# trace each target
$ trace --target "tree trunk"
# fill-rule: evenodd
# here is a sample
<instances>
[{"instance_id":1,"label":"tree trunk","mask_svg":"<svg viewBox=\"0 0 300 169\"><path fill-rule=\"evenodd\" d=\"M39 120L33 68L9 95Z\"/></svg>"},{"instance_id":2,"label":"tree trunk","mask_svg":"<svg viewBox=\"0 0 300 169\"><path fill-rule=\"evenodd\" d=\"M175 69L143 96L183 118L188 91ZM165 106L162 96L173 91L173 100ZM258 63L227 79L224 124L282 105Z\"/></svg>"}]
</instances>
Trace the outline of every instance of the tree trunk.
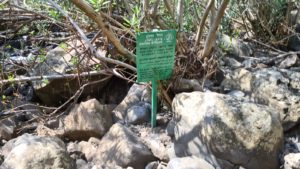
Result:
<instances>
[{"instance_id":1,"label":"tree trunk","mask_svg":"<svg viewBox=\"0 0 300 169\"><path fill-rule=\"evenodd\" d=\"M184 0L178 0L177 9L177 11L176 20L179 27L179 31L181 31L183 26L183 18L184 4Z\"/></svg>"},{"instance_id":2,"label":"tree trunk","mask_svg":"<svg viewBox=\"0 0 300 169\"><path fill-rule=\"evenodd\" d=\"M208 57L211 54L213 46L214 46L216 38L218 28L222 18L225 12L225 10L229 2L229 0L223 0L222 3L217 12L217 14L215 18L215 20L212 26L209 31L208 35L206 39L204 49L202 55L200 57L201 59L204 58Z\"/></svg>"},{"instance_id":3,"label":"tree trunk","mask_svg":"<svg viewBox=\"0 0 300 169\"><path fill-rule=\"evenodd\" d=\"M209 1L206 8L202 18L200 22L200 24L197 31L196 38L195 46L199 45L199 44L202 34L204 28L205 22L208 16L208 15L212 8L214 3L214 0L209 0Z\"/></svg>"}]
</instances>

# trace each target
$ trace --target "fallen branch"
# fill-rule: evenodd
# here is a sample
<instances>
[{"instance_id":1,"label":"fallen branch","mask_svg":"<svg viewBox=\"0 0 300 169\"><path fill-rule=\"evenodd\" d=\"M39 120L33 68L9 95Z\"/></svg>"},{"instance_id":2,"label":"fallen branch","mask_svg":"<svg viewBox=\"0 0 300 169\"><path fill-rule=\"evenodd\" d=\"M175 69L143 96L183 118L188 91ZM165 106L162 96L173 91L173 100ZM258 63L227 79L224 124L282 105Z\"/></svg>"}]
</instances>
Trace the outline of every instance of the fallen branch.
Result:
<instances>
[{"instance_id":1,"label":"fallen branch","mask_svg":"<svg viewBox=\"0 0 300 169\"><path fill-rule=\"evenodd\" d=\"M9 83L23 82L28 81L40 81L44 79L52 80L57 79L66 79L75 78L79 76L80 77L92 76L97 75L104 74L108 74L108 71L104 70L100 71L96 71L86 72L78 74L68 74L58 75L60 74L54 75L37 76L27 77L22 77L11 79L2 80L0 81L0 85L6 84Z\"/></svg>"}]
</instances>

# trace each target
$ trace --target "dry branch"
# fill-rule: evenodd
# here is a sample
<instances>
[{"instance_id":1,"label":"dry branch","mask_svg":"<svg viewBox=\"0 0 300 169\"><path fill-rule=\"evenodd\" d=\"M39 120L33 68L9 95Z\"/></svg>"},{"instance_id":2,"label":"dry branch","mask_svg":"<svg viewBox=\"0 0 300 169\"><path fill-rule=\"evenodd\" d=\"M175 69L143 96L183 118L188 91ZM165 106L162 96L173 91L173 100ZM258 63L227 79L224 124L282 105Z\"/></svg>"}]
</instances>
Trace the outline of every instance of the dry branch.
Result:
<instances>
[{"instance_id":1,"label":"dry branch","mask_svg":"<svg viewBox=\"0 0 300 169\"><path fill-rule=\"evenodd\" d=\"M79 73L73 74L67 74L59 75L61 74L53 75L48 75L36 76L26 77L22 77L6 80L2 80L0 81L0 85L1 85L9 83L21 82L30 81L40 81L44 79L52 80L57 79L68 79L72 78L81 77L91 76L103 74L108 74L108 71L104 70L100 71L96 71L86 72L78 74Z\"/></svg>"},{"instance_id":2,"label":"dry branch","mask_svg":"<svg viewBox=\"0 0 300 169\"><path fill-rule=\"evenodd\" d=\"M125 56L132 61L133 61L135 62L135 58L136 56L128 50L121 44L119 40L111 30L109 24L104 22L104 20L101 15L94 11L94 9L85 2L81 0L72 0L73 4L74 4L79 8L90 18L96 22L98 26L112 43L117 49L119 53Z\"/></svg>"},{"instance_id":3,"label":"dry branch","mask_svg":"<svg viewBox=\"0 0 300 169\"><path fill-rule=\"evenodd\" d=\"M105 56L100 56L100 54L95 51L97 50L95 50L90 42L83 32L79 27L73 20L73 19L68 16L56 3L51 0L47 0L56 8L67 18L68 18L71 23L78 32L80 36L83 40L88 46L92 53L100 60L104 62L106 62L122 66L131 70L135 72L136 72L136 68L130 65L120 61L109 58L103 57ZM118 42L120 43L119 40Z\"/></svg>"}]
</instances>

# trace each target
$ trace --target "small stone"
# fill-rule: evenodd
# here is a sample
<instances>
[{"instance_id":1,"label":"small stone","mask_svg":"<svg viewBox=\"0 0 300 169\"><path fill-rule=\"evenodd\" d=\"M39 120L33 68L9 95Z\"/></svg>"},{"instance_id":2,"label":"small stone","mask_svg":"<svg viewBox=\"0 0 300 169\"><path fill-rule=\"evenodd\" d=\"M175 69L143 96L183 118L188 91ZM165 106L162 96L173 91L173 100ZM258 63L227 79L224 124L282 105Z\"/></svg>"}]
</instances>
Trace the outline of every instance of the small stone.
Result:
<instances>
[{"instance_id":1,"label":"small stone","mask_svg":"<svg viewBox=\"0 0 300 169\"><path fill-rule=\"evenodd\" d=\"M280 61L279 68L289 68L297 64L298 60L299 60L297 55L295 54L289 56L288 57L281 62Z\"/></svg>"},{"instance_id":2,"label":"small stone","mask_svg":"<svg viewBox=\"0 0 300 169\"><path fill-rule=\"evenodd\" d=\"M215 169L215 167L214 167L206 161L200 158L194 157L193 156L191 157L175 158L171 159L169 163L168 164L167 169Z\"/></svg>"},{"instance_id":3,"label":"small stone","mask_svg":"<svg viewBox=\"0 0 300 169\"><path fill-rule=\"evenodd\" d=\"M145 122L149 122L150 121L151 113L151 107L149 103L143 102L138 103L140 104L131 107L127 110L126 121L127 123L132 124L141 124Z\"/></svg>"},{"instance_id":4,"label":"small stone","mask_svg":"<svg viewBox=\"0 0 300 169\"><path fill-rule=\"evenodd\" d=\"M292 153L285 155L284 158L285 163L284 164L284 169L300 169L300 153Z\"/></svg>"}]
</instances>

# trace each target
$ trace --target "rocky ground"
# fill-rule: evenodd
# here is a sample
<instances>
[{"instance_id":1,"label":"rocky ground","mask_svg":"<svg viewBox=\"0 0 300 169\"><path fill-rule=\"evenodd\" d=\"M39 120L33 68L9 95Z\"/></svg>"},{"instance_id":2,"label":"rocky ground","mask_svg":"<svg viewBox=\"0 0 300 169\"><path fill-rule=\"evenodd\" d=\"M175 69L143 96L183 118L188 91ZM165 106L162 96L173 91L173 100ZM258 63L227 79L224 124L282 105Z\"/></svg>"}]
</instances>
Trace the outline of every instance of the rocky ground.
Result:
<instances>
[{"instance_id":1,"label":"rocky ground","mask_svg":"<svg viewBox=\"0 0 300 169\"><path fill-rule=\"evenodd\" d=\"M0 169L43 169L47 168L82 169L113 169L117 168L154 169L233 169L237 168L254 169L300 169L300 142L299 138L300 106L300 60L297 52L271 52L272 49L265 50L253 42L230 39L230 45L226 51L219 50L220 60L220 78L202 83L195 79L179 79L173 87L178 91L172 102L171 108L161 102L157 119L158 126L152 129L149 123L151 111L151 92L148 84L129 84L125 81L112 77L96 85L92 85L81 92L85 99L77 99L78 103L71 106L62 113L56 113L48 117L39 118L48 114L42 109L31 104L33 90L42 103L56 105L65 95L64 80L53 80L46 84L35 82L31 84L23 84L18 91L21 96L11 102L14 106L11 112L2 102L2 112L0 116ZM48 52L45 62L36 65L34 71L29 73L33 76L42 72L50 74L54 72L65 73L71 65L64 65L62 61L68 59L64 50L57 48ZM8 87L5 91L7 96L14 90ZM227 43L229 39L225 36L218 40ZM104 75L96 75L96 79Z\"/></svg>"}]
</instances>

